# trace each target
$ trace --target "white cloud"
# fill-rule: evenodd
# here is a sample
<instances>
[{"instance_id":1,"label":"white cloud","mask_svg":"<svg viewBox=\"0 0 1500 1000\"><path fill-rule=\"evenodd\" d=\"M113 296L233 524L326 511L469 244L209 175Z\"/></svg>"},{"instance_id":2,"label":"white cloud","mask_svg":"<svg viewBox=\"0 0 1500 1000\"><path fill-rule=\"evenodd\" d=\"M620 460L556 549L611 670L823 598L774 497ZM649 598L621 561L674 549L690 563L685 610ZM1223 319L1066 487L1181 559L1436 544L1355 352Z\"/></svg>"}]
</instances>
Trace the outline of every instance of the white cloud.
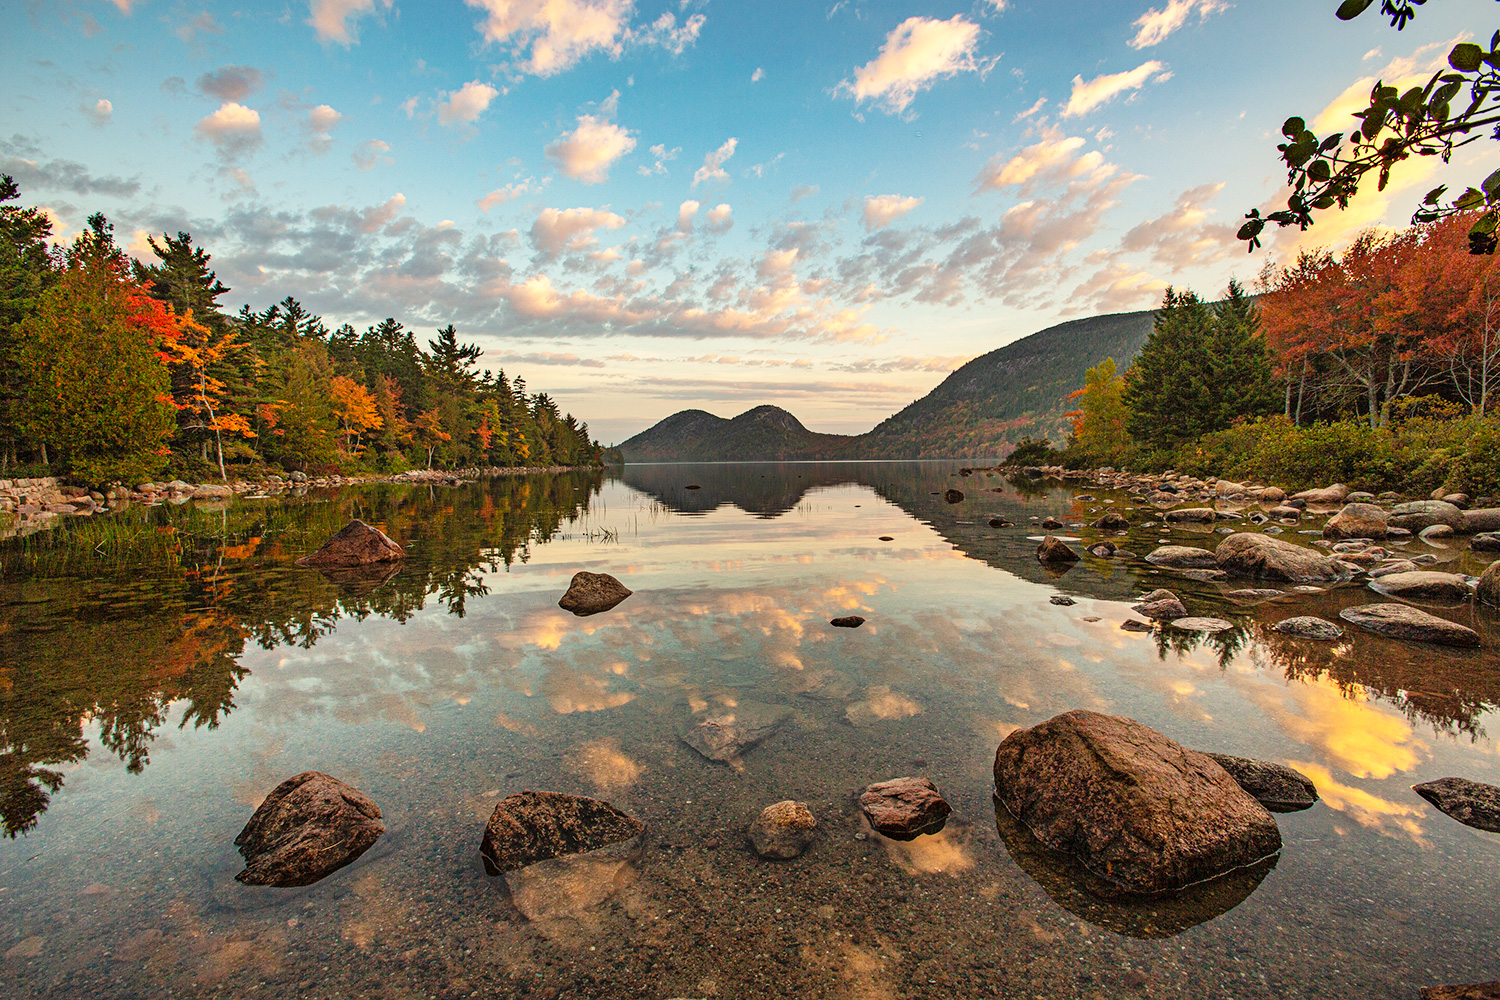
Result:
<instances>
[{"instance_id":1,"label":"white cloud","mask_svg":"<svg viewBox=\"0 0 1500 1000\"><path fill-rule=\"evenodd\" d=\"M715 233L725 233L734 226L731 206L725 203L721 203L706 213L706 227L708 231Z\"/></svg>"},{"instance_id":2,"label":"white cloud","mask_svg":"<svg viewBox=\"0 0 1500 1000\"><path fill-rule=\"evenodd\" d=\"M333 142L329 131L345 117L329 105L324 104L310 109L304 128L309 134L309 144L313 151L319 153L326 152Z\"/></svg>"},{"instance_id":3,"label":"white cloud","mask_svg":"<svg viewBox=\"0 0 1500 1000\"><path fill-rule=\"evenodd\" d=\"M694 217L701 206L697 200L686 200L680 204L677 220L678 229L683 232L688 232L692 230Z\"/></svg>"},{"instance_id":4,"label":"white cloud","mask_svg":"<svg viewBox=\"0 0 1500 1000\"><path fill-rule=\"evenodd\" d=\"M373 169L376 165L383 164L388 165L393 162L392 158L383 155L391 150L391 144L381 140L367 140L351 156L358 170L364 172Z\"/></svg>"},{"instance_id":5,"label":"white cloud","mask_svg":"<svg viewBox=\"0 0 1500 1000\"><path fill-rule=\"evenodd\" d=\"M594 244L593 234L600 229L616 230L626 225L624 218L612 212L587 208L575 208L564 210L546 208L541 212L531 228L530 235L533 245L545 255L554 256L566 250L582 250Z\"/></svg>"},{"instance_id":6,"label":"white cloud","mask_svg":"<svg viewBox=\"0 0 1500 1000\"><path fill-rule=\"evenodd\" d=\"M1127 43L1131 48L1140 49L1159 44L1185 24L1189 17L1196 11L1203 22L1211 15L1226 10L1230 5L1224 0L1170 0L1163 9L1151 8L1133 23L1138 30L1136 35Z\"/></svg>"},{"instance_id":7,"label":"white cloud","mask_svg":"<svg viewBox=\"0 0 1500 1000\"><path fill-rule=\"evenodd\" d=\"M890 224L922 204L924 199L917 197L895 195L867 196L863 206L863 224L868 232L873 232Z\"/></svg>"},{"instance_id":8,"label":"white cloud","mask_svg":"<svg viewBox=\"0 0 1500 1000\"><path fill-rule=\"evenodd\" d=\"M234 102L227 102L216 111L197 122L194 128L199 137L211 141L222 153L229 154L249 151L259 145L262 138L260 117L257 111Z\"/></svg>"},{"instance_id":9,"label":"white cloud","mask_svg":"<svg viewBox=\"0 0 1500 1000\"><path fill-rule=\"evenodd\" d=\"M515 182L492 191L479 200L476 204L483 211L488 213L490 209L496 205L512 201L531 189L526 182Z\"/></svg>"},{"instance_id":10,"label":"white cloud","mask_svg":"<svg viewBox=\"0 0 1500 1000\"><path fill-rule=\"evenodd\" d=\"M1171 77L1165 65L1159 61L1153 60L1142 64L1133 70L1100 76L1085 82L1080 75L1073 78L1071 97L1062 113L1063 117L1071 117L1081 115L1111 100L1123 92L1137 90L1154 77L1154 82L1162 82Z\"/></svg>"},{"instance_id":11,"label":"white cloud","mask_svg":"<svg viewBox=\"0 0 1500 1000\"><path fill-rule=\"evenodd\" d=\"M650 167L643 165L637 168L638 172L641 176L650 176L657 174L664 175L668 173L665 163L676 159L681 151L681 147L675 147L669 150L662 144L650 146L650 152L654 162Z\"/></svg>"},{"instance_id":12,"label":"white cloud","mask_svg":"<svg viewBox=\"0 0 1500 1000\"><path fill-rule=\"evenodd\" d=\"M719 180L727 183L729 179L727 172L722 169L722 165L733 156L737 146L737 138L731 137L716 150L705 155L703 165L695 172L692 182L692 186L696 186L701 182L712 180Z\"/></svg>"},{"instance_id":13,"label":"white cloud","mask_svg":"<svg viewBox=\"0 0 1500 1000\"><path fill-rule=\"evenodd\" d=\"M682 27L677 27L674 14L666 11L648 28L640 32L627 32L631 40L646 44L657 45L676 55L680 55L686 48L696 43L706 18L703 14L695 14L687 18Z\"/></svg>"},{"instance_id":14,"label":"white cloud","mask_svg":"<svg viewBox=\"0 0 1500 1000\"><path fill-rule=\"evenodd\" d=\"M587 184L596 184L607 180L609 167L636 147L636 140L628 130L601 117L582 115L577 118L577 128L545 147L545 155L553 161L564 174ZM607 104L611 104L619 97L616 90Z\"/></svg>"},{"instance_id":15,"label":"white cloud","mask_svg":"<svg viewBox=\"0 0 1500 1000\"><path fill-rule=\"evenodd\" d=\"M113 107L112 102L107 99L101 98L91 105L87 104L82 105L80 109L90 120L95 126L102 126L109 123L112 119Z\"/></svg>"},{"instance_id":16,"label":"white cloud","mask_svg":"<svg viewBox=\"0 0 1500 1000\"><path fill-rule=\"evenodd\" d=\"M348 47L357 40L351 28L350 20L357 20L375 10L377 0L310 0L310 17L306 23L313 27L320 41L338 43ZM379 0L380 6L390 9L391 0Z\"/></svg>"},{"instance_id":17,"label":"white cloud","mask_svg":"<svg viewBox=\"0 0 1500 1000\"><path fill-rule=\"evenodd\" d=\"M1096 150L1076 156L1087 142L1082 137L1066 136L1057 128L1050 128L1043 133L1039 141L1006 159L996 156L989 161L976 180L977 190L997 190L1015 186L1025 195L1038 188L1086 179L1096 184L1103 181L1115 172L1115 168L1105 162L1103 154Z\"/></svg>"},{"instance_id":18,"label":"white cloud","mask_svg":"<svg viewBox=\"0 0 1500 1000\"><path fill-rule=\"evenodd\" d=\"M1047 103L1047 97L1037 99L1036 103L1027 109L1018 113L1013 120L1013 122L1019 122L1034 115L1042 109Z\"/></svg>"},{"instance_id":19,"label":"white cloud","mask_svg":"<svg viewBox=\"0 0 1500 1000\"><path fill-rule=\"evenodd\" d=\"M484 10L487 16L479 28L487 41L511 46L519 62L518 69L540 76L548 76L567 70L590 53L600 51L617 57L622 50L622 39L634 0L465 0L468 6Z\"/></svg>"},{"instance_id":20,"label":"white cloud","mask_svg":"<svg viewBox=\"0 0 1500 1000\"><path fill-rule=\"evenodd\" d=\"M438 120L440 125L471 124L485 111L499 92L495 87L476 81L467 82L457 91L449 93L437 104Z\"/></svg>"},{"instance_id":21,"label":"white cloud","mask_svg":"<svg viewBox=\"0 0 1500 1000\"><path fill-rule=\"evenodd\" d=\"M1164 215L1138 223L1121 240L1121 250L1132 253L1149 252L1155 264L1171 273L1224 258L1240 248L1236 236L1237 225L1233 223L1215 223L1210 220L1211 209L1207 206L1224 190L1225 184L1221 182L1202 185L1181 193L1171 211Z\"/></svg>"},{"instance_id":22,"label":"white cloud","mask_svg":"<svg viewBox=\"0 0 1500 1000\"><path fill-rule=\"evenodd\" d=\"M951 77L961 72L986 72L994 60L980 61L975 55L980 29L960 14L946 21L917 16L907 18L889 34L877 58L854 71L854 80L841 82L835 92L853 96L858 103L870 99L889 113L904 112L917 94L938 79Z\"/></svg>"},{"instance_id":23,"label":"white cloud","mask_svg":"<svg viewBox=\"0 0 1500 1000\"><path fill-rule=\"evenodd\" d=\"M759 82L765 75L763 68L757 67L753 72L751 78L751 83Z\"/></svg>"}]
</instances>

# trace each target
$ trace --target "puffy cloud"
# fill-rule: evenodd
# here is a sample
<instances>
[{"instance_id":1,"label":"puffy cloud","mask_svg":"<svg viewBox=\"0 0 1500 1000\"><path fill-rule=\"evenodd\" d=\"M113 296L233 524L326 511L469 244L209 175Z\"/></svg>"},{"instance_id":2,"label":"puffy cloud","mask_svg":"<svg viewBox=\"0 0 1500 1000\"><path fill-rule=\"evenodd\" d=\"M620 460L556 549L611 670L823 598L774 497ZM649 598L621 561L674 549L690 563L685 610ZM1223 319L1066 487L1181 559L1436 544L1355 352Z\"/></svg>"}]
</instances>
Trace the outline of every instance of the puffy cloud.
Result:
<instances>
[{"instance_id":1,"label":"puffy cloud","mask_svg":"<svg viewBox=\"0 0 1500 1000\"><path fill-rule=\"evenodd\" d=\"M486 213L496 205L511 201L519 197L530 189L526 182L515 182L490 192L477 202L477 206Z\"/></svg>"},{"instance_id":2,"label":"puffy cloud","mask_svg":"<svg viewBox=\"0 0 1500 1000\"><path fill-rule=\"evenodd\" d=\"M868 196L864 202L862 215L865 229L870 232L884 227L918 207L924 199L917 197L894 195Z\"/></svg>"},{"instance_id":3,"label":"puffy cloud","mask_svg":"<svg viewBox=\"0 0 1500 1000\"><path fill-rule=\"evenodd\" d=\"M951 77L961 72L985 72L994 62L978 60L974 52L981 29L959 14L946 21L918 16L908 17L889 34L876 59L855 70L853 80L841 82L835 92L852 96L857 102L872 101L889 113L904 112L918 93L938 79Z\"/></svg>"},{"instance_id":4,"label":"puffy cloud","mask_svg":"<svg viewBox=\"0 0 1500 1000\"><path fill-rule=\"evenodd\" d=\"M260 69L248 66L230 65L213 72L202 73L195 81L195 87L201 93L224 102L239 102L260 89L264 82L264 74Z\"/></svg>"},{"instance_id":5,"label":"puffy cloud","mask_svg":"<svg viewBox=\"0 0 1500 1000\"><path fill-rule=\"evenodd\" d=\"M1137 90L1150 80L1162 82L1171 77L1165 65L1158 60L1151 60L1132 70L1100 76L1085 82L1081 76L1074 76L1070 98L1062 113L1063 117L1072 117L1084 114L1125 92Z\"/></svg>"},{"instance_id":6,"label":"puffy cloud","mask_svg":"<svg viewBox=\"0 0 1500 1000\"><path fill-rule=\"evenodd\" d=\"M677 220L678 229L683 232L689 232L693 227L693 218L701 206L697 200L686 200L680 204Z\"/></svg>"},{"instance_id":7,"label":"puffy cloud","mask_svg":"<svg viewBox=\"0 0 1500 1000\"><path fill-rule=\"evenodd\" d=\"M111 176L94 176L85 165L76 161L56 159L44 163L35 158L40 152L30 143L18 138L8 139L0 138L0 173L11 175L24 191L34 188L46 190L65 190L82 196L99 195L127 198L136 195L141 189L140 181Z\"/></svg>"},{"instance_id":8,"label":"puffy cloud","mask_svg":"<svg viewBox=\"0 0 1500 1000\"><path fill-rule=\"evenodd\" d=\"M262 140L260 116L256 110L234 102L226 102L216 111L197 122L193 129L199 137L213 143L224 156L252 151Z\"/></svg>"},{"instance_id":9,"label":"puffy cloud","mask_svg":"<svg viewBox=\"0 0 1500 1000\"><path fill-rule=\"evenodd\" d=\"M692 186L696 186L701 182L712 180L719 180L727 183L729 179L727 172L722 169L722 165L733 156L737 146L737 138L731 137L717 149L705 155L703 165L695 172L692 182Z\"/></svg>"},{"instance_id":10,"label":"puffy cloud","mask_svg":"<svg viewBox=\"0 0 1500 1000\"><path fill-rule=\"evenodd\" d=\"M512 47L522 71L545 77L567 70L590 53L600 50L616 57L620 54L627 21L633 9L633 0L465 0L468 6L484 10L487 16L479 28L487 41Z\"/></svg>"},{"instance_id":11,"label":"puffy cloud","mask_svg":"<svg viewBox=\"0 0 1500 1000\"><path fill-rule=\"evenodd\" d=\"M354 151L352 158L358 170L366 173L380 163L388 165L393 162L392 158L383 155L391 150L391 144L381 140L367 140Z\"/></svg>"},{"instance_id":12,"label":"puffy cloud","mask_svg":"<svg viewBox=\"0 0 1500 1000\"><path fill-rule=\"evenodd\" d=\"M398 192L384 203L359 210L348 209L342 206L329 206L313 210L310 215L319 222L336 223L346 229L366 234L376 233L388 227L398 219L406 201L404 194Z\"/></svg>"},{"instance_id":13,"label":"puffy cloud","mask_svg":"<svg viewBox=\"0 0 1500 1000\"><path fill-rule=\"evenodd\" d=\"M1209 16L1227 9L1229 5L1225 0L1170 0L1163 9L1151 8L1133 23L1138 30L1136 35L1126 43L1132 48L1140 49L1158 44L1184 25L1190 16L1196 11L1201 21L1207 20Z\"/></svg>"},{"instance_id":14,"label":"puffy cloud","mask_svg":"<svg viewBox=\"0 0 1500 1000\"><path fill-rule=\"evenodd\" d=\"M1237 226L1230 223L1214 223L1209 220L1210 210L1206 207L1226 186L1222 182L1199 186L1183 192L1178 198L1172 210L1165 215L1139 223L1126 234L1121 243L1121 250L1132 253L1149 252L1157 265L1175 271L1194 265L1222 259L1239 246L1236 237Z\"/></svg>"},{"instance_id":15,"label":"puffy cloud","mask_svg":"<svg viewBox=\"0 0 1500 1000\"><path fill-rule=\"evenodd\" d=\"M620 158L635 148L636 140L627 129L594 115L582 115L577 118L577 128L545 147L545 155L553 161L564 174L588 185L607 181L609 168Z\"/></svg>"},{"instance_id":16,"label":"puffy cloud","mask_svg":"<svg viewBox=\"0 0 1500 1000\"><path fill-rule=\"evenodd\" d=\"M79 108L89 120L96 126L102 126L109 123L112 119L113 107L112 102L107 99L101 98L92 104L84 104Z\"/></svg>"},{"instance_id":17,"label":"puffy cloud","mask_svg":"<svg viewBox=\"0 0 1500 1000\"><path fill-rule=\"evenodd\" d=\"M323 104L310 109L304 128L310 135L309 143L314 151L320 153L325 152L333 142L329 131L345 117L329 105Z\"/></svg>"},{"instance_id":18,"label":"puffy cloud","mask_svg":"<svg viewBox=\"0 0 1500 1000\"><path fill-rule=\"evenodd\" d=\"M492 86L475 80L465 83L459 90L445 94L445 98L438 103L437 107L439 124L446 126L456 124L472 124L484 112L500 91Z\"/></svg>"},{"instance_id":19,"label":"puffy cloud","mask_svg":"<svg viewBox=\"0 0 1500 1000\"><path fill-rule=\"evenodd\" d=\"M348 47L357 41L349 23L375 11L376 0L310 0L310 17L306 23L313 27L320 41L338 43ZM379 0L380 5L388 10L391 5L391 0Z\"/></svg>"},{"instance_id":20,"label":"puffy cloud","mask_svg":"<svg viewBox=\"0 0 1500 1000\"><path fill-rule=\"evenodd\" d=\"M530 230L531 241L538 250L548 256L555 256L565 250L580 250L594 244L593 234L600 229L615 230L625 226L625 219L612 212L587 208L575 208L564 210L546 208L539 215Z\"/></svg>"},{"instance_id":21,"label":"puffy cloud","mask_svg":"<svg viewBox=\"0 0 1500 1000\"><path fill-rule=\"evenodd\" d=\"M1101 182L1116 170L1104 161L1103 154L1096 150L1080 156L1075 155L1087 142L1082 137L1066 136L1058 129L1052 128L1045 131L1039 141L1004 160L998 155L989 161L976 180L977 190L997 190L1016 185L1024 196L1037 188L1088 178Z\"/></svg>"},{"instance_id":22,"label":"puffy cloud","mask_svg":"<svg viewBox=\"0 0 1500 1000\"><path fill-rule=\"evenodd\" d=\"M681 151L681 147L675 147L669 150L662 143L650 147L650 152L654 162L650 167L643 165L638 168L638 173L642 176L651 176L655 174L665 175L667 171L665 163L677 158Z\"/></svg>"},{"instance_id":23,"label":"puffy cloud","mask_svg":"<svg viewBox=\"0 0 1500 1000\"><path fill-rule=\"evenodd\" d=\"M765 74L762 67L757 67L753 72L751 78L752 83L758 82L764 78Z\"/></svg>"},{"instance_id":24,"label":"puffy cloud","mask_svg":"<svg viewBox=\"0 0 1500 1000\"><path fill-rule=\"evenodd\" d=\"M706 227L709 232L716 233L725 233L734 226L731 206L725 203L721 203L706 213Z\"/></svg>"}]
</instances>

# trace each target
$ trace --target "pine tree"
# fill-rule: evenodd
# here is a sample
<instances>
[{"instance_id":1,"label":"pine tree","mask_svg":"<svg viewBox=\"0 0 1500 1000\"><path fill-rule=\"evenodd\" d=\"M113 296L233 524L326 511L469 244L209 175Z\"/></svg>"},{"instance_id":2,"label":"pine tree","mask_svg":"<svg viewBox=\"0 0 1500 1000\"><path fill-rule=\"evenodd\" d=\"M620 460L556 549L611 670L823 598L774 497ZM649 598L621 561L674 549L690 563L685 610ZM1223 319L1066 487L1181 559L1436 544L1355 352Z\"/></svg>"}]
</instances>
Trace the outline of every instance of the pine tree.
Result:
<instances>
[{"instance_id":1,"label":"pine tree","mask_svg":"<svg viewBox=\"0 0 1500 1000\"><path fill-rule=\"evenodd\" d=\"M1214 330L1210 358L1215 385L1206 421L1209 431L1226 428L1243 419L1274 413L1280 407L1279 395L1265 341L1260 333L1261 319L1254 301L1237 281L1231 279L1225 298L1213 306Z\"/></svg>"},{"instance_id":2,"label":"pine tree","mask_svg":"<svg viewBox=\"0 0 1500 1000\"><path fill-rule=\"evenodd\" d=\"M4 204L19 199L19 190L11 175L0 175L0 470L17 460L17 449L22 436L18 426L21 379L17 353L21 336L20 323L37 310L43 292L55 281L57 274L46 243L52 232L50 220L38 209Z\"/></svg>"},{"instance_id":3,"label":"pine tree","mask_svg":"<svg viewBox=\"0 0 1500 1000\"><path fill-rule=\"evenodd\" d=\"M1207 351L1212 329L1212 312L1193 292L1168 288L1155 319L1153 329L1126 375L1125 402L1130 411L1128 429L1133 438L1154 448L1167 448L1202 434L1204 401L1212 391Z\"/></svg>"}]
</instances>

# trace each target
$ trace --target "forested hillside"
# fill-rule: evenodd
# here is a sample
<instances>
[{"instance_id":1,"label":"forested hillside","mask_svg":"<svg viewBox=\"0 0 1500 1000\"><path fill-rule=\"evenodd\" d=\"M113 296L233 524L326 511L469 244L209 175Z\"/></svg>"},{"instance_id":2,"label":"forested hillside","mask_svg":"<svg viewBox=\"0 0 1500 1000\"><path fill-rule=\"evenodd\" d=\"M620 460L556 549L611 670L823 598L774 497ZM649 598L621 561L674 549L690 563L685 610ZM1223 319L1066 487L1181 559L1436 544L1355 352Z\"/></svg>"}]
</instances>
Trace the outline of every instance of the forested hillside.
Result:
<instances>
[{"instance_id":1,"label":"forested hillside","mask_svg":"<svg viewBox=\"0 0 1500 1000\"><path fill-rule=\"evenodd\" d=\"M132 261L117 246L110 223L98 213L71 246L51 246L52 224L40 210L4 204L19 198L15 183L0 176L0 474L67 474L94 484L170 476L227 478L231 471L396 472L415 467L598 465L604 454L583 423L502 370L478 370L480 347L462 342L451 324L420 346L416 333L392 317L361 332L347 323L332 331L291 296L261 311L226 312L221 300L232 291L215 276L210 255L185 232L150 240L155 262Z\"/></svg>"}]
</instances>

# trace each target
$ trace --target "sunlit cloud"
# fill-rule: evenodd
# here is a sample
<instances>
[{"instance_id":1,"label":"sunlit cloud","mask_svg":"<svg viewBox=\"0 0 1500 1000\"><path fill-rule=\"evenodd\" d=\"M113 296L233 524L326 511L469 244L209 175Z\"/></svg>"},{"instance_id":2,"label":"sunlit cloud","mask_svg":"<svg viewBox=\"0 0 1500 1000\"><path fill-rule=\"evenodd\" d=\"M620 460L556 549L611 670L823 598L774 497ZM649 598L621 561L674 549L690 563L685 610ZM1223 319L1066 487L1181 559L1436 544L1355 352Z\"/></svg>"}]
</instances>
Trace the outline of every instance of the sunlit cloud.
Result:
<instances>
[{"instance_id":1,"label":"sunlit cloud","mask_svg":"<svg viewBox=\"0 0 1500 1000\"><path fill-rule=\"evenodd\" d=\"M577 118L577 128L545 147L545 154L567 176L578 180L585 184L598 184L607 180L609 167L636 147L636 140L630 131L601 117L582 115Z\"/></svg>"},{"instance_id":2,"label":"sunlit cloud","mask_svg":"<svg viewBox=\"0 0 1500 1000\"><path fill-rule=\"evenodd\" d=\"M1162 9L1152 8L1138 18L1133 24L1138 30L1136 35L1126 43L1131 47L1139 50L1159 44L1184 25L1194 12L1198 13L1200 21L1205 21L1211 15L1229 9L1228 0L1170 0Z\"/></svg>"},{"instance_id":3,"label":"sunlit cloud","mask_svg":"<svg viewBox=\"0 0 1500 1000\"><path fill-rule=\"evenodd\" d=\"M853 79L839 83L836 93L853 97L858 104L869 100L888 113L905 112L918 93L931 86L935 81L968 72L985 72L994 62L981 60L975 54L980 32L980 27L959 14L946 21L919 16L908 17L888 35L877 57L854 71Z\"/></svg>"},{"instance_id":4,"label":"sunlit cloud","mask_svg":"<svg viewBox=\"0 0 1500 1000\"><path fill-rule=\"evenodd\" d=\"M229 102L222 105L218 110L202 119L195 125L194 130L199 137L210 142L225 154L235 154L251 151L262 142L261 121L258 111L233 102Z\"/></svg>"},{"instance_id":5,"label":"sunlit cloud","mask_svg":"<svg viewBox=\"0 0 1500 1000\"><path fill-rule=\"evenodd\" d=\"M1100 76L1087 81L1080 76L1074 77L1069 101L1062 111L1062 117L1073 117L1085 114L1109 102L1121 94L1139 90L1148 82L1163 82L1172 76L1165 65L1158 60L1151 60L1132 70Z\"/></svg>"},{"instance_id":6,"label":"sunlit cloud","mask_svg":"<svg viewBox=\"0 0 1500 1000\"><path fill-rule=\"evenodd\" d=\"M358 41L351 24L376 10L377 0L310 0L310 16L307 23L313 27L320 41L337 43L347 47ZM380 6L386 9L390 8L392 0L378 0Z\"/></svg>"},{"instance_id":7,"label":"sunlit cloud","mask_svg":"<svg viewBox=\"0 0 1500 1000\"><path fill-rule=\"evenodd\" d=\"M458 90L447 94L436 105L439 125L469 125L476 121L484 112L499 93L495 87L477 80L466 83Z\"/></svg>"},{"instance_id":8,"label":"sunlit cloud","mask_svg":"<svg viewBox=\"0 0 1500 1000\"><path fill-rule=\"evenodd\" d=\"M869 232L885 227L918 207L924 200L919 197L894 195L871 196L865 199L862 212L864 228Z\"/></svg>"},{"instance_id":9,"label":"sunlit cloud","mask_svg":"<svg viewBox=\"0 0 1500 1000\"><path fill-rule=\"evenodd\" d=\"M729 177L722 167L734 154L737 146L738 138L730 137L719 148L706 154L703 163L694 174L692 183L695 187L700 183L712 180L728 183Z\"/></svg>"},{"instance_id":10,"label":"sunlit cloud","mask_svg":"<svg viewBox=\"0 0 1500 1000\"><path fill-rule=\"evenodd\" d=\"M102 126L107 124L111 121L114 109L112 102L101 97L92 104L85 104L80 109L94 126Z\"/></svg>"},{"instance_id":11,"label":"sunlit cloud","mask_svg":"<svg viewBox=\"0 0 1500 1000\"><path fill-rule=\"evenodd\" d=\"M594 233L600 229L619 229L625 225L625 219L612 212L587 208L574 208L563 210L547 207L538 216L530 230L532 244L545 255L556 255L566 250L579 250L595 244Z\"/></svg>"},{"instance_id":12,"label":"sunlit cloud","mask_svg":"<svg viewBox=\"0 0 1500 1000\"><path fill-rule=\"evenodd\" d=\"M616 57L620 54L627 21L633 9L633 0L465 0L467 5L484 11L486 16L478 27L487 42L509 46L521 71L543 77L565 71L590 54L600 52Z\"/></svg>"}]
</instances>

